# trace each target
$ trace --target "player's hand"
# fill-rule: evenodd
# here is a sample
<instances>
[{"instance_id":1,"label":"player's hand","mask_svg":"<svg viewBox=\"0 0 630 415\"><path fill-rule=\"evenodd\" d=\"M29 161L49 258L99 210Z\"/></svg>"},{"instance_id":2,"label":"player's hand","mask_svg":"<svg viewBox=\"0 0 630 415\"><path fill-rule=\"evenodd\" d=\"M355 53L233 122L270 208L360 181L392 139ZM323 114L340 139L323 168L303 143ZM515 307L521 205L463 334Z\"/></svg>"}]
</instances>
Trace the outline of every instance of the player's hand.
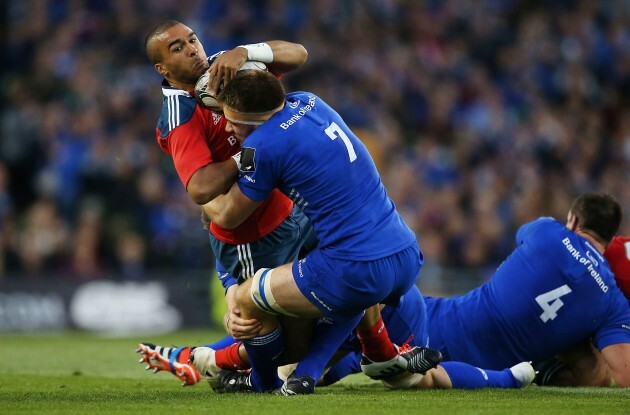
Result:
<instances>
[{"instance_id":1,"label":"player's hand","mask_svg":"<svg viewBox=\"0 0 630 415\"><path fill-rule=\"evenodd\" d=\"M234 77L236 73L247 60L248 54L246 49L238 47L234 49L221 54L215 59L208 70L209 74L209 81L207 89L211 95L216 96L218 91L221 80L223 80L225 86Z\"/></svg>"},{"instance_id":2,"label":"player's hand","mask_svg":"<svg viewBox=\"0 0 630 415\"><path fill-rule=\"evenodd\" d=\"M262 328L261 323L255 319L247 319L241 318L239 308L234 306L227 315L226 325L228 332L237 340L249 339L257 336Z\"/></svg>"}]
</instances>

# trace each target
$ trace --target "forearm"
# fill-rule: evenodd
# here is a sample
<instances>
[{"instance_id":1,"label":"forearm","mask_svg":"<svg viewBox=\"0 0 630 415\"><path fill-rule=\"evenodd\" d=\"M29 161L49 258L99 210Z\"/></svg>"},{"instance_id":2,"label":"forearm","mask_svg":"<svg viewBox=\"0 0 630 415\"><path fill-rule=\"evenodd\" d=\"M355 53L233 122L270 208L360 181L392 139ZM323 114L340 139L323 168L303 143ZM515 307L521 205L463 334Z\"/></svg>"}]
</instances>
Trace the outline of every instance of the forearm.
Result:
<instances>
[{"instance_id":1,"label":"forearm","mask_svg":"<svg viewBox=\"0 0 630 415\"><path fill-rule=\"evenodd\" d=\"M208 208L210 212L212 220L215 224L225 229L234 229L243 223L255 210L259 206L261 202L255 202L243 195L240 191L238 184L234 183L227 194L219 196L209 204Z\"/></svg>"},{"instance_id":2,"label":"forearm","mask_svg":"<svg viewBox=\"0 0 630 415\"><path fill-rule=\"evenodd\" d=\"M226 305L227 310L224 317L224 326L229 333L230 331L228 325L228 320L231 312L236 305L235 297L235 293L238 286L236 285L232 285L227 289L225 295Z\"/></svg>"},{"instance_id":3,"label":"forearm","mask_svg":"<svg viewBox=\"0 0 630 415\"><path fill-rule=\"evenodd\" d=\"M277 40L265 42L271 47L273 54L273 61L267 64L271 71L275 73L285 73L294 70L301 66L306 62L308 55L307 50L300 44Z\"/></svg>"},{"instance_id":4,"label":"forearm","mask_svg":"<svg viewBox=\"0 0 630 415\"><path fill-rule=\"evenodd\" d=\"M216 223L220 221L221 212L225 210L226 200L226 195L219 195L209 202L203 205L202 204L202 209L205 214L211 221Z\"/></svg>"},{"instance_id":5,"label":"forearm","mask_svg":"<svg viewBox=\"0 0 630 415\"><path fill-rule=\"evenodd\" d=\"M235 161L231 159L223 162L209 164L201 168L195 172L188 183L186 190L192 200L199 205L204 205L228 190L238 177L238 171Z\"/></svg>"}]
</instances>

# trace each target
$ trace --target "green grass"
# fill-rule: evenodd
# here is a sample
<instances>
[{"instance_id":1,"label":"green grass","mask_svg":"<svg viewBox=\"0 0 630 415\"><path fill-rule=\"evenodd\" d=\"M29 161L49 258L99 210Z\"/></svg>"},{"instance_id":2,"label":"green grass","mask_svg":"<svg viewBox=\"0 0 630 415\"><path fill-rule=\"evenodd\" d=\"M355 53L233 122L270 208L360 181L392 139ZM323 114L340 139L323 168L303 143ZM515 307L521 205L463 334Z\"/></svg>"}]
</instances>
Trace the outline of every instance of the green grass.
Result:
<instances>
[{"instance_id":1,"label":"green grass","mask_svg":"<svg viewBox=\"0 0 630 415\"><path fill-rule=\"evenodd\" d=\"M172 415L184 413L231 414L328 414L477 414L630 414L630 391L621 389L581 388L568 389L531 387L525 390L429 391L386 391L376 382L359 375L354 375L331 387L318 389L312 396L287 397L268 395L233 395L213 393L204 382L192 387L181 387L177 379L168 373L153 374L136 361L140 358L133 352L137 343L148 338L108 338L82 333L62 334L0 335L0 356L4 357L0 370L0 414L122 414L163 414ZM158 344L199 344L208 339L216 339L220 334L189 331L155 337L150 338Z\"/></svg>"}]
</instances>

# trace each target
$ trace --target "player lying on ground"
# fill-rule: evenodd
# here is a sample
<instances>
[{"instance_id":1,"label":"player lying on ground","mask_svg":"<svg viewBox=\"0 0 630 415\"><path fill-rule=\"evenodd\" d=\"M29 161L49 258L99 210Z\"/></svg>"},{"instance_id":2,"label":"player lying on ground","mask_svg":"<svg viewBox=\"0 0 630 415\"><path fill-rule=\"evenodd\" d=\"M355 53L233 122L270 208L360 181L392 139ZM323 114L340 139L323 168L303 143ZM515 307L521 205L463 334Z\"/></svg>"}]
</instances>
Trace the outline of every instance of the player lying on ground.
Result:
<instances>
[{"instance_id":1,"label":"player lying on ground","mask_svg":"<svg viewBox=\"0 0 630 415\"><path fill-rule=\"evenodd\" d=\"M445 360L454 360L492 369L507 367L521 361L532 361L537 365L557 356L565 365L569 376L564 379L565 385L610 386L613 380L619 386L630 387L630 311L627 300L618 287L603 253L618 229L622 216L621 206L612 196L598 192L582 194L573 202L565 224L550 218L542 218L521 226L516 235L517 247L495 272L488 282L465 295L452 298L426 298L431 346L441 351Z\"/></svg>"}]
</instances>

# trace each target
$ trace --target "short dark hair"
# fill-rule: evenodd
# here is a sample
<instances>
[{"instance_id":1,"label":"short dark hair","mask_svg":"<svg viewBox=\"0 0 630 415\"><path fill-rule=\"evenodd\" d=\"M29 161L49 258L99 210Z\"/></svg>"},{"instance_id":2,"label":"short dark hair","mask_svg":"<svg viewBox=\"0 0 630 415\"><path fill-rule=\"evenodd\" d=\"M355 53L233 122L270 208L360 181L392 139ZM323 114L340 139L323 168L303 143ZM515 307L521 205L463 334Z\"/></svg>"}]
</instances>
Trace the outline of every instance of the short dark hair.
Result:
<instances>
[{"instance_id":1,"label":"short dark hair","mask_svg":"<svg viewBox=\"0 0 630 415\"><path fill-rule=\"evenodd\" d=\"M257 70L244 70L238 72L223 89L218 98L219 103L241 113L263 113L271 111L282 105L286 98L286 94L281 82L275 75L269 72Z\"/></svg>"},{"instance_id":2,"label":"short dark hair","mask_svg":"<svg viewBox=\"0 0 630 415\"><path fill-rule=\"evenodd\" d=\"M607 244L609 243L618 231L623 216L622 207L615 197L607 193L601 192L589 192L581 195L574 201L570 209L571 213L577 217L579 227L594 232Z\"/></svg>"},{"instance_id":3,"label":"short dark hair","mask_svg":"<svg viewBox=\"0 0 630 415\"><path fill-rule=\"evenodd\" d=\"M159 63L162 58L156 48L154 44L155 38L159 36L172 27L182 23L176 20L167 20L158 24L149 31L145 38L144 45L146 54L153 64Z\"/></svg>"}]
</instances>

